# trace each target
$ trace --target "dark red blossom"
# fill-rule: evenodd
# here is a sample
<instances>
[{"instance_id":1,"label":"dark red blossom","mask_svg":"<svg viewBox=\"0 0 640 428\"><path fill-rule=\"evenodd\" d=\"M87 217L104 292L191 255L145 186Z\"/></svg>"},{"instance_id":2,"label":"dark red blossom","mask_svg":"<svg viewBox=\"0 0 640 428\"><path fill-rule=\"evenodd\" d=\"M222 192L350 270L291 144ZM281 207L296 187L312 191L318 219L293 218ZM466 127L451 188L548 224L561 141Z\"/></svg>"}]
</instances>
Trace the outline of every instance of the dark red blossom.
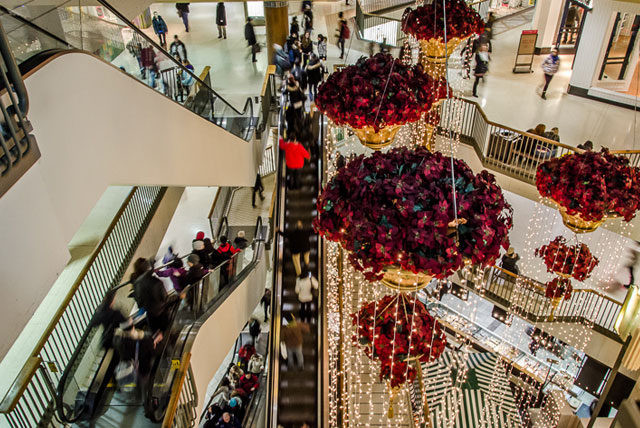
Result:
<instances>
[{"instance_id":1,"label":"dark red blossom","mask_svg":"<svg viewBox=\"0 0 640 428\"><path fill-rule=\"evenodd\" d=\"M454 213L451 158L438 152L433 153L422 146L412 150L402 147L392 149L385 153L376 152L369 156L359 156L340 169L325 187L317 202L318 216L314 221L315 229L329 240L338 241L348 251L350 263L370 280L381 279L384 266L395 265L413 272L427 272L439 278L445 278L460 269L468 259L473 264L484 266L492 265L499 256L500 248L508 248L508 232L512 225L512 212L493 176L485 170L475 176L463 160L453 159L458 219L466 219L466 224L459 224L457 233L448 226L457 217Z\"/></svg>"},{"instance_id":2,"label":"dark red blossom","mask_svg":"<svg viewBox=\"0 0 640 428\"><path fill-rule=\"evenodd\" d=\"M631 167L627 158L610 154L608 150L603 148L601 152L587 151L580 154L571 154L549 160L538 166L536 178L536 185L541 195L552 199L567 210L568 215L579 215L584 221L598 221L611 214L622 216L626 221L630 221L634 216L640 205L640 169L636 167Z\"/></svg>"},{"instance_id":3,"label":"dark red blossom","mask_svg":"<svg viewBox=\"0 0 640 428\"><path fill-rule=\"evenodd\" d=\"M415 9L408 8L404 14L402 20L402 30L406 33L412 35L418 39L422 40L437 39L444 39L445 35L445 11L442 1L435 1L426 5L420 6ZM446 6L446 19L447 39L458 38L464 38L474 34L481 34L484 30L484 22L478 13L467 5L464 0L448 0L444 3Z\"/></svg>"},{"instance_id":4,"label":"dark red blossom","mask_svg":"<svg viewBox=\"0 0 640 428\"><path fill-rule=\"evenodd\" d=\"M353 325L357 326L356 334L353 338L354 343L363 349L368 357L381 363L379 376L381 380L389 380L391 387L396 387L407 381L414 381L416 373L415 368L407 361L416 359L422 362L430 362L438 358L445 349L446 339L443 330L437 322L428 312L424 304L403 293L396 295L388 295L377 301L364 304L357 313L351 314Z\"/></svg>"},{"instance_id":5,"label":"dark red blossom","mask_svg":"<svg viewBox=\"0 0 640 428\"><path fill-rule=\"evenodd\" d=\"M550 281L546 285L545 296L550 299L555 298L563 298L566 300L570 299L573 289L571 283L569 279L557 277Z\"/></svg>"},{"instance_id":6,"label":"dark red blossom","mask_svg":"<svg viewBox=\"0 0 640 428\"><path fill-rule=\"evenodd\" d=\"M424 72L421 65L409 66L387 54L380 53L370 58L361 58L355 65L346 67L339 71L332 73L324 83L319 87L316 102L318 109L339 125L348 125L354 128L374 127L377 131L385 126L403 124L415 121L431 109L432 104L446 96L446 82L442 80L435 80Z\"/></svg>"},{"instance_id":7,"label":"dark red blossom","mask_svg":"<svg viewBox=\"0 0 640 428\"><path fill-rule=\"evenodd\" d=\"M543 259L548 272L561 273L559 274L570 275L578 281L583 281L588 278L593 270L600 261L591 252L589 248L586 244L582 243L575 245L567 245L564 237L558 236L552 241L535 250L535 254Z\"/></svg>"}]
</instances>

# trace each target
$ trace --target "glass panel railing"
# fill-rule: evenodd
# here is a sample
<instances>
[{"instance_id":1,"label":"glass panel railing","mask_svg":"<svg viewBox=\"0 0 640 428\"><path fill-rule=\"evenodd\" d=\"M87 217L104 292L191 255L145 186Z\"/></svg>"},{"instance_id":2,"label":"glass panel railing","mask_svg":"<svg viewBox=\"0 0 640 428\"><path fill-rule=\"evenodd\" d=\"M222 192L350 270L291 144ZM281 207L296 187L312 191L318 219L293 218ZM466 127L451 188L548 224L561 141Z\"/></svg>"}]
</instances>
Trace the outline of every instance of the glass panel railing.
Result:
<instances>
[{"instance_id":1,"label":"glass panel railing","mask_svg":"<svg viewBox=\"0 0 640 428\"><path fill-rule=\"evenodd\" d=\"M8 36L12 50L19 63L27 61L36 55L54 49L79 49L95 55L188 109L239 137L247 140L251 138L256 125L252 97L247 97L243 108L236 108L212 89L208 79L201 79L192 65L173 56L151 39L105 2L92 0L50 0L46 6L30 3L12 8L0 5L0 21Z\"/></svg>"}]
</instances>

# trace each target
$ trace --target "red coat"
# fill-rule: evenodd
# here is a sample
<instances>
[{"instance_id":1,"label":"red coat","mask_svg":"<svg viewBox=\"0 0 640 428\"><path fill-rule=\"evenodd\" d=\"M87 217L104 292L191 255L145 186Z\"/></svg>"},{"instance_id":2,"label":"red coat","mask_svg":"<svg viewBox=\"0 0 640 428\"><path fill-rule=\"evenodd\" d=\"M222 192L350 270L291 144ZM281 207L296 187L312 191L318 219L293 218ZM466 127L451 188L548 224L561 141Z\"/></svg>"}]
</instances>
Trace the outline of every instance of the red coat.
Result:
<instances>
[{"instance_id":1,"label":"red coat","mask_svg":"<svg viewBox=\"0 0 640 428\"><path fill-rule=\"evenodd\" d=\"M280 149L285 151L286 162L287 168L292 169L299 169L303 168L305 159L310 159L309 152L299 143L295 141L291 142L285 142L281 137L279 144Z\"/></svg>"}]
</instances>

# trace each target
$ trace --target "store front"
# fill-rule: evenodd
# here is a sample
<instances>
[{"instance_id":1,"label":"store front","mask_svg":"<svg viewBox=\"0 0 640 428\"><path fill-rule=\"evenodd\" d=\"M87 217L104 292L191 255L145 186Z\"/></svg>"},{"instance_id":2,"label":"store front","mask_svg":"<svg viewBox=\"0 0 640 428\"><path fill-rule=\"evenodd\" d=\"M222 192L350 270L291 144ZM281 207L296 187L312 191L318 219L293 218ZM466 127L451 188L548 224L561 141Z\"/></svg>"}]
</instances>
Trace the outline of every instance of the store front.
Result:
<instances>
[{"instance_id":1,"label":"store front","mask_svg":"<svg viewBox=\"0 0 640 428\"><path fill-rule=\"evenodd\" d=\"M566 0L564 8L562 12L560 24L559 23L556 40L556 46L558 46L561 54L570 53L575 53L578 45L585 20L587 12L591 11L591 0Z\"/></svg>"},{"instance_id":2,"label":"store front","mask_svg":"<svg viewBox=\"0 0 640 428\"><path fill-rule=\"evenodd\" d=\"M490 0L489 6L489 10L495 14L496 18L501 18L520 12L529 8L535 6L536 0Z\"/></svg>"}]
</instances>

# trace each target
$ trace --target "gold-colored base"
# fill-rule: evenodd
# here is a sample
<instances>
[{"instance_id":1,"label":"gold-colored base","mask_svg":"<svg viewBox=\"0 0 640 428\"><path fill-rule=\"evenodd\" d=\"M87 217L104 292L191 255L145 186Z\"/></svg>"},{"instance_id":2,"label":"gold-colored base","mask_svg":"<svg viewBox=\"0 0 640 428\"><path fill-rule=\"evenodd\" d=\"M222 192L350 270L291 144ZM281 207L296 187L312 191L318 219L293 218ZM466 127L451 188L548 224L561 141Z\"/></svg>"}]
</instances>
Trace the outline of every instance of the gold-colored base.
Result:
<instances>
[{"instance_id":1,"label":"gold-colored base","mask_svg":"<svg viewBox=\"0 0 640 428\"><path fill-rule=\"evenodd\" d=\"M426 273L415 273L402 269L397 266L389 266L384 269L384 277L380 282L387 287L394 290L404 292L409 292L421 290L427 286L433 278L433 275Z\"/></svg>"},{"instance_id":2,"label":"gold-colored base","mask_svg":"<svg viewBox=\"0 0 640 428\"><path fill-rule=\"evenodd\" d=\"M619 217L616 213L606 215L600 220L597 221L583 220L579 214L573 215L568 215L566 208L557 203L555 200L551 200L557 205L562 218L563 224L568 228L577 234L584 233L589 233L594 231L608 219L611 219Z\"/></svg>"},{"instance_id":3,"label":"gold-colored base","mask_svg":"<svg viewBox=\"0 0 640 428\"><path fill-rule=\"evenodd\" d=\"M551 304L552 308L551 313L548 319L548 321L554 321L554 315L557 308L561 302L563 298L564 297L558 297L556 298L551 298Z\"/></svg>"},{"instance_id":4,"label":"gold-colored base","mask_svg":"<svg viewBox=\"0 0 640 428\"><path fill-rule=\"evenodd\" d=\"M440 39L419 40L420 44L420 62L423 66L426 72L433 78L437 80L446 77L446 65L448 58L457 47L457 46L468 38L459 38L455 37L448 40L446 44Z\"/></svg>"},{"instance_id":5,"label":"gold-colored base","mask_svg":"<svg viewBox=\"0 0 640 428\"><path fill-rule=\"evenodd\" d=\"M367 126L360 128L352 128L354 132L358 137L363 145L377 151L391 144L402 125L391 125L380 129L377 133L372 126Z\"/></svg>"}]
</instances>

